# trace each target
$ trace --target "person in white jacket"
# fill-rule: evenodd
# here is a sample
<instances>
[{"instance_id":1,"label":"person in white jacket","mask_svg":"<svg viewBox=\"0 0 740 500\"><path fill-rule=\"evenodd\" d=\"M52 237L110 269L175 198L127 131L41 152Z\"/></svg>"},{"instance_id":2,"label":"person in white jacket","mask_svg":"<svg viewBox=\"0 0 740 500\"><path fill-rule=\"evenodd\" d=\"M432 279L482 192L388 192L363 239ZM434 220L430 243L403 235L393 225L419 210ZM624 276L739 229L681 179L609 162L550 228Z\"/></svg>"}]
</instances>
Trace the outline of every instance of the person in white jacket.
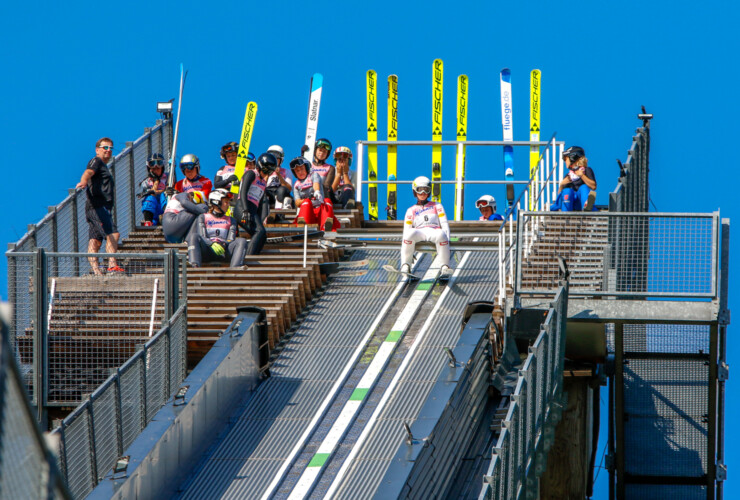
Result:
<instances>
[{"instance_id":1,"label":"person in white jacket","mask_svg":"<svg viewBox=\"0 0 740 500\"><path fill-rule=\"evenodd\" d=\"M410 273L416 242L423 241L434 242L438 253L442 261L441 274L445 275L450 273L449 263L450 259L450 230L445 211L441 203L430 201L429 197L431 193L431 182L429 178L421 176L413 180L412 189L417 202L406 211L404 222L403 239L401 253L401 272Z\"/></svg>"}]
</instances>

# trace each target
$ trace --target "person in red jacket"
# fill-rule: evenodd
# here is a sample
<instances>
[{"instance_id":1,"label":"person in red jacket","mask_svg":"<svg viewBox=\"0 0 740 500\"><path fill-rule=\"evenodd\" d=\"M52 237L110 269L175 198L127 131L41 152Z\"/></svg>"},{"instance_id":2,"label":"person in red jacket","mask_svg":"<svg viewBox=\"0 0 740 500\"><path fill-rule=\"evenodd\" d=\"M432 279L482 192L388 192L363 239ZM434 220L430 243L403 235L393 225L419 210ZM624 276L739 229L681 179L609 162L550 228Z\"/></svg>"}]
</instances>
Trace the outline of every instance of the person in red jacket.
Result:
<instances>
[{"instance_id":1,"label":"person in red jacket","mask_svg":"<svg viewBox=\"0 0 740 500\"><path fill-rule=\"evenodd\" d=\"M194 191L200 191L204 199L208 199L213 187L211 180L201 175L200 174L200 163L198 157L193 154L185 154L180 161L180 166L185 178L177 182L175 186L175 191L180 193ZM166 193L170 196L175 193Z\"/></svg>"}]
</instances>

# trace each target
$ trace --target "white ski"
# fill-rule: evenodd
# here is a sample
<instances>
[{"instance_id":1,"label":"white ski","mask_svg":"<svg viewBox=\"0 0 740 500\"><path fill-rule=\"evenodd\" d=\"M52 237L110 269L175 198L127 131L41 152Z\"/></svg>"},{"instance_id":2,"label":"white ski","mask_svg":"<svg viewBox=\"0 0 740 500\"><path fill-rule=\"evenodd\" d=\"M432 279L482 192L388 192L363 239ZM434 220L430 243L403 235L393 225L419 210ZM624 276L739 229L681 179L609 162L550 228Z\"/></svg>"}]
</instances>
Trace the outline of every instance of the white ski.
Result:
<instances>
[{"instance_id":1,"label":"white ski","mask_svg":"<svg viewBox=\"0 0 740 500\"><path fill-rule=\"evenodd\" d=\"M511 80L511 73L508 68L504 68L500 74L501 99L503 138L504 142L513 142L513 120L512 103ZM505 181L510 182L514 180L513 161L513 146L504 146ZM510 183L506 185L507 200L509 208L513 204L514 198L514 185Z\"/></svg>"},{"instance_id":2,"label":"white ski","mask_svg":"<svg viewBox=\"0 0 740 500\"><path fill-rule=\"evenodd\" d=\"M179 126L181 113L181 109L184 86L187 74L182 63L180 64L181 73L178 103L178 108L174 131L172 151L169 160L168 183L168 187L174 187L175 182L174 167L176 160L176 154L179 131Z\"/></svg>"},{"instance_id":3,"label":"white ski","mask_svg":"<svg viewBox=\"0 0 740 500\"><path fill-rule=\"evenodd\" d=\"M304 156L308 161L313 162L314 148L317 137L317 133L321 100L321 96L323 84L323 76L319 73L315 73L311 80L311 88L308 111L306 132L304 145L308 146L308 150L304 152Z\"/></svg>"},{"instance_id":4,"label":"white ski","mask_svg":"<svg viewBox=\"0 0 740 500\"><path fill-rule=\"evenodd\" d=\"M389 264L385 264L381 267L388 272L396 274L401 274L409 278L409 279L414 281L419 280L419 277L409 272L404 272L395 268Z\"/></svg>"}]
</instances>

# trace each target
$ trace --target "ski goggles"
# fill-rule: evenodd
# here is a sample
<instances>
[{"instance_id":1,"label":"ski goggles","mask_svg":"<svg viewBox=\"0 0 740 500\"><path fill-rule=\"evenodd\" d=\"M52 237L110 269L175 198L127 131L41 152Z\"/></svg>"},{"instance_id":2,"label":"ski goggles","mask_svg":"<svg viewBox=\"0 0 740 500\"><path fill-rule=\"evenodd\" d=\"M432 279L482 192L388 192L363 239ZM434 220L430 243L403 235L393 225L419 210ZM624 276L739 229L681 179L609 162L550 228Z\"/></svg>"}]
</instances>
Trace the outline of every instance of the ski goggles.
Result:
<instances>
[{"instance_id":1,"label":"ski goggles","mask_svg":"<svg viewBox=\"0 0 740 500\"><path fill-rule=\"evenodd\" d=\"M418 194L422 193L431 194L431 186L418 186L414 188L414 192Z\"/></svg>"},{"instance_id":2,"label":"ski goggles","mask_svg":"<svg viewBox=\"0 0 740 500\"><path fill-rule=\"evenodd\" d=\"M196 168L198 166L194 163L183 163L182 162L181 167L183 170L191 170Z\"/></svg>"},{"instance_id":3,"label":"ski goggles","mask_svg":"<svg viewBox=\"0 0 740 500\"><path fill-rule=\"evenodd\" d=\"M235 153L238 151L238 147L233 145L228 145L223 148L223 152L226 153Z\"/></svg>"},{"instance_id":4,"label":"ski goggles","mask_svg":"<svg viewBox=\"0 0 740 500\"><path fill-rule=\"evenodd\" d=\"M478 200L476 203L476 207L479 209L487 207L492 206L487 200Z\"/></svg>"},{"instance_id":5,"label":"ski goggles","mask_svg":"<svg viewBox=\"0 0 740 500\"><path fill-rule=\"evenodd\" d=\"M255 163L256 161L255 155L253 153L249 153L247 156L247 160L245 160L249 163Z\"/></svg>"},{"instance_id":6,"label":"ski goggles","mask_svg":"<svg viewBox=\"0 0 740 500\"><path fill-rule=\"evenodd\" d=\"M163 166L164 164L164 160L160 159L156 159L152 160L147 161L147 165L151 167L156 166Z\"/></svg>"}]
</instances>

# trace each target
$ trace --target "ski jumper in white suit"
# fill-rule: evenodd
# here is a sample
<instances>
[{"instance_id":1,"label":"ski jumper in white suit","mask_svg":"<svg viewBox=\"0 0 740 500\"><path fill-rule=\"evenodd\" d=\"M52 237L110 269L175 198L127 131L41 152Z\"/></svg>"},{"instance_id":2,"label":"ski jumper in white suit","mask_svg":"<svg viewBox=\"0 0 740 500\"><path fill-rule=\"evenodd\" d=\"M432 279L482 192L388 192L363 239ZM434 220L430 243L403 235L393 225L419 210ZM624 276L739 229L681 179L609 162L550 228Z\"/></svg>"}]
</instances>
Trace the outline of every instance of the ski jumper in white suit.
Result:
<instances>
[{"instance_id":1,"label":"ski jumper in white suit","mask_svg":"<svg viewBox=\"0 0 740 500\"><path fill-rule=\"evenodd\" d=\"M435 242L438 253L442 261L441 266L449 266L450 258L450 230L445 211L441 203L430 201L426 201L421 204L417 203L408 209L405 216L401 254L401 264L413 265L413 256L416 242L423 241Z\"/></svg>"}]
</instances>

